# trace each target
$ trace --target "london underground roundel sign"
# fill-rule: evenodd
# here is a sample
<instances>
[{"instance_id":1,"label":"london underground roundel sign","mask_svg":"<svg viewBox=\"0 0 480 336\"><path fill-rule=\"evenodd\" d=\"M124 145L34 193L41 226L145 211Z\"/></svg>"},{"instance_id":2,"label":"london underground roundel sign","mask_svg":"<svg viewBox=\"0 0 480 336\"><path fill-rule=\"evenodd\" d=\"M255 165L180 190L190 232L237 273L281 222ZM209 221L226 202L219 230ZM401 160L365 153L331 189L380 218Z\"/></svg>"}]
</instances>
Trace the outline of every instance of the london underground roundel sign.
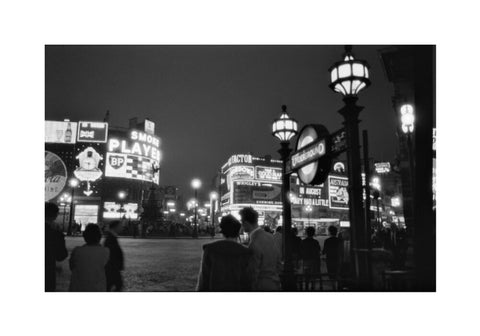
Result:
<instances>
[{"instance_id":1,"label":"london underground roundel sign","mask_svg":"<svg viewBox=\"0 0 480 336\"><path fill-rule=\"evenodd\" d=\"M298 169L298 175L301 181L306 184L319 184L324 182L328 175L332 162L329 151L330 145L330 140L329 133L325 126L318 124L312 124L303 127L297 139L296 147L296 151L291 157L292 168L296 170L297 167L302 167Z\"/></svg>"}]
</instances>

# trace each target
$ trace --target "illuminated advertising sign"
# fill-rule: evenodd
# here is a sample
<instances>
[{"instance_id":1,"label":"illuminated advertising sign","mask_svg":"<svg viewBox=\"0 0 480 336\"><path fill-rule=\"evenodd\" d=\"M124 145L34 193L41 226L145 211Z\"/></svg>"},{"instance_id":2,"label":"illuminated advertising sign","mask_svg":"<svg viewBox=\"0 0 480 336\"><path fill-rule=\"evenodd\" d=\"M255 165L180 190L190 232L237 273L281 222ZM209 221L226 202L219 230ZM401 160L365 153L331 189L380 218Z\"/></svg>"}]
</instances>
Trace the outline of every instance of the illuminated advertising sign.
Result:
<instances>
[{"instance_id":1,"label":"illuminated advertising sign","mask_svg":"<svg viewBox=\"0 0 480 336\"><path fill-rule=\"evenodd\" d=\"M104 162L104 151L104 145L97 143L77 143L76 148L76 154L75 158L77 163L74 171L74 175L80 182L79 190L84 196L91 197L101 196L100 189L101 177L103 176Z\"/></svg>"},{"instance_id":2,"label":"illuminated advertising sign","mask_svg":"<svg viewBox=\"0 0 480 336\"><path fill-rule=\"evenodd\" d=\"M58 196L62 191L65 186L67 179L67 169L63 161L55 154L49 151L45 151L45 201L48 201Z\"/></svg>"},{"instance_id":3,"label":"illuminated advertising sign","mask_svg":"<svg viewBox=\"0 0 480 336\"><path fill-rule=\"evenodd\" d=\"M374 163L375 171L379 174L385 174L390 172L391 168L390 162L376 162L378 163Z\"/></svg>"},{"instance_id":4,"label":"illuminated advertising sign","mask_svg":"<svg viewBox=\"0 0 480 336\"><path fill-rule=\"evenodd\" d=\"M76 142L77 126L77 122L63 121L45 121L45 143L54 143L75 144Z\"/></svg>"},{"instance_id":5,"label":"illuminated advertising sign","mask_svg":"<svg viewBox=\"0 0 480 336\"><path fill-rule=\"evenodd\" d=\"M91 223L96 224L98 223L98 212L99 206L97 205L75 205L75 208L74 213L75 213L74 217L75 222L82 225L82 231L83 231L86 225Z\"/></svg>"},{"instance_id":6,"label":"illuminated advertising sign","mask_svg":"<svg viewBox=\"0 0 480 336\"><path fill-rule=\"evenodd\" d=\"M264 167L260 166L256 166L255 169L255 179L262 180L282 181L282 169L280 168Z\"/></svg>"},{"instance_id":7,"label":"illuminated advertising sign","mask_svg":"<svg viewBox=\"0 0 480 336\"><path fill-rule=\"evenodd\" d=\"M227 162L222 168L223 169L224 169L236 164L252 164L252 156L248 154L236 154L238 155L233 155L229 158Z\"/></svg>"},{"instance_id":8,"label":"illuminated advertising sign","mask_svg":"<svg viewBox=\"0 0 480 336\"><path fill-rule=\"evenodd\" d=\"M275 184L252 181L233 181L233 203L238 204L255 204L278 205L282 205L281 196L281 184Z\"/></svg>"},{"instance_id":9,"label":"illuminated advertising sign","mask_svg":"<svg viewBox=\"0 0 480 336\"><path fill-rule=\"evenodd\" d=\"M152 181L159 185L159 178L160 146L160 139L153 135L137 130L132 130L129 135L129 139L120 139L112 137L108 140L107 147L106 167L105 172L106 176L141 180L146 181Z\"/></svg>"},{"instance_id":10,"label":"illuminated advertising sign","mask_svg":"<svg viewBox=\"0 0 480 336\"><path fill-rule=\"evenodd\" d=\"M250 166L235 166L231 168L230 168L228 172L230 179L253 179L254 177L254 168Z\"/></svg>"},{"instance_id":11,"label":"illuminated advertising sign","mask_svg":"<svg viewBox=\"0 0 480 336\"><path fill-rule=\"evenodd\" d=\"M433 151L436 151L436 128L433 128Z\"/></svg>"},{"instance_id":12,"label":"illuminated advertising sign","mask_svg":"<svg viewBox=\"0 0 480 336\"><path fill-rule=\"evenodd\" d=\"M323 185L318 187L308 186L300 186L296 195L297 197L292 198L292 204L299 205L307 205L318 206L326 208L329 206L329 202L326 187Z\"/></svg>"},{"instance_id":13,"label":"illuminated advertising sign","mask_svg":"<svg viewBox=\"0 0 480 336\"><path fill-rule=\"evenodd\" d=\"M348 190L348 178L344 177L330 176L328 178L328 182L329 198L330 208L333 209L348 210L348 203L349 199Z\"/></svg>"},{"instance_id":14,"label":"illuminated advertising sign","mask_svg":"<svg viewBox=\"0 0 480 336\"><path fill-rule=\"evenodd\" d=\"M100 122L80 121L78 124L77 142L84 142L103 143L107 142L108 130L108 123L104 122Z\"/></svg>"},{"instance_id":15,"label":"illuminated advertising sign","mask_svg":"<svg viewBox=\"0 0 480 336\"><path fill-rule=\"evenodd\" d=\"M122 205L118 203L114 202L104 202L103 218L108 219L118 219L123 218L138 219L138 214L137 212L138 208L138 204L134 203L126 203Z\"/></svg>"},{"instance_id":16,"label":"illuminated advertising sign","mask_svg":"<svg viewBox=\"0 0 480 336\"><path fill-rule=\"evenodd\" d=\"M147 119L146 119L144 123L144 131L149 134L154 135L155 131L155 124L154 122Z\"/></svg>"}]
</instances>

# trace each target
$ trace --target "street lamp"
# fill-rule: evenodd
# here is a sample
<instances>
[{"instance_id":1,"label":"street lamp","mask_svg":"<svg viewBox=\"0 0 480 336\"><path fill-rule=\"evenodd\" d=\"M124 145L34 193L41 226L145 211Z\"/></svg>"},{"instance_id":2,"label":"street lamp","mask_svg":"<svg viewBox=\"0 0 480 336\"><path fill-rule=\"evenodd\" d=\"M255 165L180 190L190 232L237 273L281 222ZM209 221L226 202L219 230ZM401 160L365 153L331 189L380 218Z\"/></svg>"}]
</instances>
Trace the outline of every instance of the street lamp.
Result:
<instances>
[{"instance_id":1,"label":"street lamp","mask_svg":"<svg viewBox=\"0 0 480 336\"><path fill-rule=\"evenodd\" d=\"M70 212L69 223L67 233L68 237L72 235L72 224L74 213L74 189L79 185L79 181L75 178L71 178L69 181L69 185L71 189L71 195Z\"/></svg>"},{"instance_id":2,"label":"street lamp","mask_svg":"<svg viewBox=\"0 0 480 336\"><path fill-rule=\"evenodd\" d=\"M198 238L198 231L197 212L197 204L198 206L197 194L198 190L201 186L201 180L197 178L195 178L191 181L191 185L194 190L195 196L195 206L194 225L193 238Z\"/></svg>"},{"instance_id":3,"label":"street lamp","mask_svg":"<svg viewBox=\"0 0 480 336\"><path fill-rule=\"evenodd\" d=\"M359 135L359 114L364 108L355 104L359 98L357 96L359 92L370 85L369 72L369 67L367 62L355 59L352 50L352 46L346 46L342 61L335 63L329 70L331 78L330 88L334 91L342 94L345 106L338 111L343 117L346 132L349 182L349 210L352 235L352 246L358 263L355 267L361 288L365 288L369 285L368 240L369 238L363 211L363 200Z\"/></svg>"},{"instance_id":4,"label":"street lamp","mask_svg":"<svg viewBox=\"0 0 480 336\"><path fill-rule=\"evenodd\" d=\"M215 235L215 218L216 208L215 210L216 201L218 198L218 193L214 191L213 190L210 194L210 211L212 228L211 231L211 237L213 238Z\"/></svg>"},{"instance_id":5,"label":"street lamp","mask_svg":"<svg viewBox=\"0 0 480 336\"><path fill-rule=\"evenodd\" d=\"M401 126L402 130L407 137L407 141L409 161L410 170L412 185L412 190L414 187L414 181L415 183L414 174L414 160L413 156L412 135L414 128L414 124L415 118L413 106L409 104L403 104L400 108L401 117L401 121L402 125Z\"/></svg>"},{"instance_id":6,"label":"street lamp","mask_svg":"<svg viewBox=\"0 0 480 336\"><path fill-rule=\"evenodd\" d=\"M296 289L292 256L291 245L291 201L289 196L290 188L290 176L287 172L286 166L291 150L289 146L291 140L298 132L298 125L295 119L289 117L286 111L287 107L283 104L280 118L274 120L272 127L272 134L280 140L281 147L279 151L278 151L281 156L282 164L282 192L283 214L283 232L282 236L284 252L283 289L286 290L294 290Z\"/></svg>"}]
</instances>

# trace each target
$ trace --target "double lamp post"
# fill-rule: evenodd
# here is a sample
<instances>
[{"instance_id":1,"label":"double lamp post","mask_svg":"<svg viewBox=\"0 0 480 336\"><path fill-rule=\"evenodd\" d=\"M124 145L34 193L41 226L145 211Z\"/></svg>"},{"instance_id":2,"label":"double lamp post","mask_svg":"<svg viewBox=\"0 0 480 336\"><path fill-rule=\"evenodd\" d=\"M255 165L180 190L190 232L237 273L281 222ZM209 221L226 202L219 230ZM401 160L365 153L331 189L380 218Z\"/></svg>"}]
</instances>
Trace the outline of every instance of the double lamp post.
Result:
<instances>
[{"instance_id":1,"label":"double lamp post","mask_svg":"<svg viewBox=\"0 0 480 336\"><path fill-rule=\"evenodd\" d=\"M354 59L351 46L346 46L342 61L335 63L329 70L331 78L330 88L334 91L342 94L345 106L338 111L343 116L347 143L347 152L349 187L349 204L350 226L352 234L353 262L358 289L367 289L370 283L369 270L369 251L368 246L369 232L364 214L359 135L359 114L364 108L356 105L358 92L370 85L368 62ZM291 150L289 146L291 140L298 132L298 123L288 115L284 104L281 116L273 122L272 134L280 140L281 147L279 151L282 161L283 179L282 184L283 220L283 239L284 255L283 286L284 290L295 290L295 279L292 260L291 241L291 206L288 194L290 190L290 176L287 170L287 164Z\"/></svg>"}]
</instances>

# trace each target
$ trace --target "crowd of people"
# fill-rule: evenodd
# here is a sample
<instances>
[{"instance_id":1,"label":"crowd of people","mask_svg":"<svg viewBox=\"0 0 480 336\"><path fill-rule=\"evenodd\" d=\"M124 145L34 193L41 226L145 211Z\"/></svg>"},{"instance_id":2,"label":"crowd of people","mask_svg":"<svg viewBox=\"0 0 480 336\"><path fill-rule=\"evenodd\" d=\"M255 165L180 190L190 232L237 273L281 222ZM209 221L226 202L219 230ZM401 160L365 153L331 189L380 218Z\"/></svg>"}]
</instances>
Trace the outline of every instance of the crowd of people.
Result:
<instances>
[{"instance_id":1,"label":"crowd of people","mask_svg":"<svg viewBox=\"0 0 480 336\"><path fill-rule=\"evenodd\" d=\"M258 224L258 214L252 207L245 207L240 212L241 222L231 215L223 216L219 225L224 239L203 246L203 253L197 286L197 291L277 291L281 289L280 276L284 259L283 250L282 228L278 226L273 235L266 226L263 230ZM320 274L321 255L326 254L327 272L333 279L337 276L340 268L342 253L342 242L337 236L337 227L329 226L330 237L325 242L323 250L321 249L320 244L314 237L315 230L312 226L306 229L307 237L303 240L297 236L297 232L294 227L289 238L292 243L292 254L295 267L299 269L301 263L304 274ZM240 243L238 238L242 227L244 231L248 233L249 239L247 246Z\"/></svg>"},{"instance_id":2,"label":"crowd of people","mask_svg":"<svg viewBox=\"0 0 480 336\"><path fill-rule=\"evenodd\" d=\"M102 234L100 227L95 224L88 224L83 232L83 237L86 244L74 248L70 254L69 265L71 271L71 275L69 291L85 292L108 291L121 291L123 287L123 282L121 273L124 267L124 259L122 250L117 240L118 235L123 229L121 221L114 221L109 224L109 229L104 240L103 244L101 244ZM66 248L64 234L55 228L55 220L58 215L59 209L57 205L53 203L45 203L45 292L55 291L56 287L56 262L65 260L68 256L68 252Z\"/></svg>"},{"instance_id":3,"label":"crowd of people","mask_svg":"<svg viewBox=\"0 0 480 336\"><path fill-rule=\"evenodd\" d=\"M282 232L280 225L273 234L267 227L259 227L258 222L258 214L252 207L246 207L240 211L241 222L231 215L222 216L219 226L224 239L203 245L203 252L197 286L197 291L276 291L281 290L280 276L284 260ZM84 245L75 247L71 252L68 264L71 271L69 290L77 292L112 291L121 291L123 286L122 272L124 268L124 255L117 238L123 229L122 221L111 221L102 244L102 231L97 224L88 224L83 232ZM323 250L314 236L316 230L312 227L305 228L307 237L302 240L297 231L294 227L290 237L294 268L306 274L320 274L321 254L326 256L327 271L331 277L337 277L342 257L342 241L337 236L337 229L333 225L329 229L330 237L325 241ZM45 203L45 291L56 291L56 262L65 260L68 256L64 234L55 228L54 223L59 211L58 206L53 203ZM239 239L241 228L250 238L243 244Z\"/></svg>"}]
</instances>

